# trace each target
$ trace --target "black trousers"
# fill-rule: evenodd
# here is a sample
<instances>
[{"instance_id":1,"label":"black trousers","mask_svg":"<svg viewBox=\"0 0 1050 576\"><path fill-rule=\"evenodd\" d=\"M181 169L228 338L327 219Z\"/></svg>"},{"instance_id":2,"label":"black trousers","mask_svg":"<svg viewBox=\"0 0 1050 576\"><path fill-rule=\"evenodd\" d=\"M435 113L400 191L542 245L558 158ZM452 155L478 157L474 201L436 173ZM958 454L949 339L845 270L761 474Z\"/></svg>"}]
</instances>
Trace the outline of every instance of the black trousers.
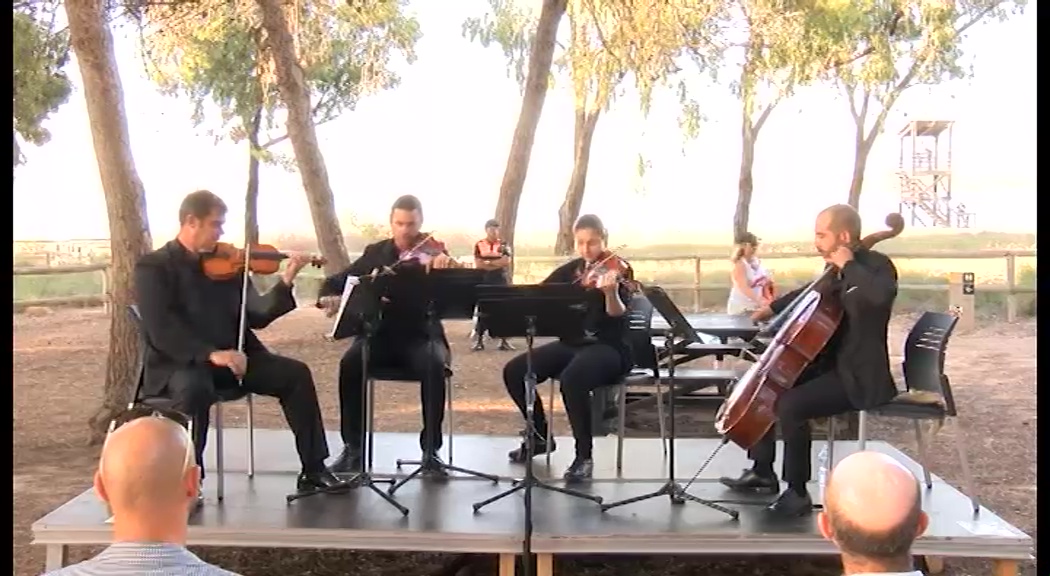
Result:
<instances>
[{"instance_id":1,"label":"black trousers","mask_svg":"<svg viewBox=\"0 0 1050 576\"><path fill-rule=\"evenodd\" d=\"M502 270L496 275L486 276L485 284L490 285L507 285L509 284ZM480 341L488 330L485 317L484 318L479 315L475 326L476 338Z\"/></svg>"},{"instance_id":2,"label":"black trousers","mask_svg":"<svg viewBox=\"0 0 1050 576\"><path fill-rule=\"evenodd\" d=\"M318 472L324 469L324 462L329 454L314 381L309 367L301 361L265 352L248 355L247 372L243 379L243 388L252 393L277 398L294 437L303 472ZM175 371L167 385L165 394L173 401L173 408L193 417L193 431L197 462L202 467L211 405L217 400L216 391L239 386L230 369L210 366L196 366Z\"/></svg>"},{"instance_id":3,"label":"black trousers","mask_svg":"<svg viewBox=\"0 0 1050 576\"><path fill-rule=\"evenodd\" d=\"M557 377L561 384L561 393L575 441L577 458L592 458L593 442L592 417L590 408L591 392L597 388L615 385L625 372L622 354L615 348L607 344L597 343L578 346L570 346L558 340L535 348L532 355L533 368L538 384ZM509 361L503 368L504 386L524 417L526 412L524 380L527 372L527 354L522 353ZM541 438L547 435L548 425L541 400L538 394L534 405L534 428Z\"/></svg>"},{"instance_id":4,"label":"black trousers","mask_svg":"<svg viewBox=\"0 0 1050 576\"><path fill-rule=\"evenodd\" d=\"M833 369L799 381L796 386L782 394L776 408L779 425L784 441L784 457L782 477L791 487L803 488L811 478L811 456L812 436L810 419L836 416L856 409L849 400L844 387ZM749 457L753 460L756 471L769 473L773 471L775 456L776 433L774 426L749 452Z\"/></svg>"},{"instance_id":5,"label":"black trousers","mask_svg":"<svg viewBox=\"0 0 1050 576\"><path fill-rule=\"evenodd\" d=\"M438 451L443 444L442 429L446 399L445 374L450 355L445 343L438 339L427 339L392 343L385 339L374 339L370 344L369 368L402 369L412 378L420 381L423 428L420 434L420 446L423 451ZM365 424L362 412L365 396L365 382L363 376L362 348L364 341L357 338L341 359L338 378L341 413L341 432L344 443L349 447L360 449L365 445Z\"/></svg>"}]
</instances>

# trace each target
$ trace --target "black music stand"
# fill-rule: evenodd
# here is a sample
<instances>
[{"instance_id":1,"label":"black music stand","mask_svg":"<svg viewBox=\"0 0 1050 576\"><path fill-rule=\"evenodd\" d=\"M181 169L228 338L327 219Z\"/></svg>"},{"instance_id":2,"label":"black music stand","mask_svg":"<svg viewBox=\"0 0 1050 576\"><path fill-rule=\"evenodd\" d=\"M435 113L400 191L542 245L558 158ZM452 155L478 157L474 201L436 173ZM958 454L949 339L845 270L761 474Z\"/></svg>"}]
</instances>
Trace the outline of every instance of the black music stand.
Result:
<instances>
[{"instance_id":1,"label":"black music stand","mask_svg":"<svg viewBox=\"0 0 1050 576\"><path fill-rule=\"evenodd\" d=\"M567 284L545 284L541 285L495 286L481 286L478 290L478 315L484 315L492 336L502 338L525 337L526 345L525 408L525 445L526 449L525 476L510 489L472 505L475 514L488 505L520 491L524 492L523 570L525 574L531 574L532 504L532 488L538 488L588 500L601 504L601 497L545 483L537 479L534 473L534 442L537 433L534 424L537 378L533 368L532 354L534 337L554 337L575 338L583 335L584 320L587 308L585 292L578 286Z\"/></svg>"},{"instance_id":2,"label":"black music stand","mask_svg":"<svg viewBox=\"0 0 1050 576\"><path fill-rule=\"evenodd\" d=\"M428 273L414 275L413 284L419 291L417 298L421 298L426 304L426 312L428 324L446 319L472 319L477 301L477 287L484 282L485 270L475 269L455 268L432 270ZM438 460L434 451L427 450L423 457L433 457L429 460L397 460L396 465L399 470L404 464L418 467L389 488L387 493L392 495L406 483L423 474L436 471L447 473L454 472L485 479L498 483L500 477L460 467ZM449 430L452 430L452 407L449 403L447 416L449 420ZM448 459L452 460L451 433ZM434 339L430 338L430 345L435 346Z\"/></svg>"},{"instance_id":3,"label":"black music stand","mask_svg":"<svg viewBox=\"0 0 1050 576\"><path fill-rule=\"evenodd\" d=\"M377 494L385 501L398 510L403 516L407 516L409 510L376 485L380 483L393 483L394 479L376 479L372 474L374 446L374 432L369 424L372 401L370 389L367 383L371 341L381 318L380 292L375 285L376 277L362 277L356 286L348 279L343 291L341 304L330 336L330 340L339 340L351 337L361 338L362 344L362 381L365 385L365 396L362 406L362 424L367 426L364 469L353 474L340 485L326 489L317 489L295 493L285 497L288 503L301 498L324 493L341 493L357 488L366 488Z\"/></svg>"},{"instance_id":4,"label":"black music stand","mask_svg":"<svg viewBox=\"0 0 1050 576\"><path fill-rule=\"evenodd\" d=\"M674 385L675 369L674 354L668 354L668 364L669 416L670 420L669 435L668 477L666 483L656 491L623 500L600 505L603 512L613 508L643 501L662 496L668 496L672 504L682 505L687 501L694 502L729 515L732 519L738 520L739 512L690 494L675 480L676 456L676 439L675 389ZM662 288L656 287L645 287L644 294L665 319L671 327L665 332L666 344L669 350L674 350L676 337L686 341L695 339L695 332L681 312ZM701 469L713 459L713 455Z\"/></svg>"}]
</instances>

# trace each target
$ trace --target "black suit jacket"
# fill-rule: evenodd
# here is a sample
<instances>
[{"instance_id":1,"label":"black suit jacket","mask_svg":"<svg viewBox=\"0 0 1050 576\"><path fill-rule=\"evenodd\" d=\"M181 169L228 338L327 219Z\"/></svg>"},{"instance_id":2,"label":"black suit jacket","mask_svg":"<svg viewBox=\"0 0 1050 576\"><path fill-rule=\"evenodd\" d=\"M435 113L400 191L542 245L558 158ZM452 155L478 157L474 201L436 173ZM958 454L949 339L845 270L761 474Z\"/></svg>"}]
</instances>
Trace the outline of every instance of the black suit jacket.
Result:
<instances>
[{"instance_id":1,"label":"black suit jacket","mask_svg":"<svg viewBox=\"0 0 1050 576\"><path fill-rule=\"evenodd\" d=\"M391 296L391 302L383 305L383 315L376 332L376 340L400 343L420 339L431 339L443 342L448 347L447 339L440 320L427 321L423 307L414 302L399 302L396 297ZM341 295L349 276L361 277L385 266L391 266L398 262L399 252L392 238L367 245L361 255L346 269L341 272L325 278L318 292L318 297Z\"/></svg>"},{"instance_id":2,"label":"black suit jacket","mask_svg":"<svg viewBox=\"0 0 1050 576\"><path fill-rule=\"evenodd\" d=\"M896 395L897 389L890 371L888 347L888 327L897 291L898 273L892 262L886 255L872 250L858 249L853 258L833 280L833 289L838 291L844 310L844 318L827 349L829 362L843 383L851 402L857 409L864 410L886 403ZM781 296L770 305L774 313L781 313L805 288L801 288Z\"/></svg>"},{"instance_id":3,"label":"black suit jacket","mask_svg":"<svg viewBox=\"0 0 1050 576\"><path fill-rule=\"evenodd\" d=\"M144 395L153 396L162 394L172 374L178 370L198 366L210 366L209 356L213 351L237 348L241 291L241 277L225 281L213 281L203 274L199 256L188 251L178 241L171 241L159 249L141 257L135 268L135 289L146 345ZM248 291L247 321L244 352L249 355L267 351L252 330L264 328L279 317L297 308L291 287L279 281L276 286L263 296L251 285Z\"/></svg>"}]
</instances>

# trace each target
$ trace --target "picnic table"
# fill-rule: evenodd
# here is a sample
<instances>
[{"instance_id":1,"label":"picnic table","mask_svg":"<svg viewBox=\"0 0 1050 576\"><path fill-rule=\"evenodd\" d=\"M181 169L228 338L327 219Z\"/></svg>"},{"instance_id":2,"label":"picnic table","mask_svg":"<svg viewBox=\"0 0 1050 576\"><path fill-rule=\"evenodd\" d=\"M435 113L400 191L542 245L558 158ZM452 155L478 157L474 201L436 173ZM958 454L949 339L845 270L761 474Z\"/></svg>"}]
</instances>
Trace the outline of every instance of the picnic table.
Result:
<instances>
[{"instance_id":1,"label":"picnic table","mask_svg":"<svg viewBox=\"0 0 1050 576\"><path fill-rule=\"evenodd\" d=\"M747 341L753 340L760 333L760 327L747 316L743 315L733 315L721 313L689 313L683 314L702 341L709 341L704 335L714 338L724 344L731 338L737 338ZM651 331L667 331L671 326L658 311L654 311L650 325Z\"/></svg>"}]
</instances>

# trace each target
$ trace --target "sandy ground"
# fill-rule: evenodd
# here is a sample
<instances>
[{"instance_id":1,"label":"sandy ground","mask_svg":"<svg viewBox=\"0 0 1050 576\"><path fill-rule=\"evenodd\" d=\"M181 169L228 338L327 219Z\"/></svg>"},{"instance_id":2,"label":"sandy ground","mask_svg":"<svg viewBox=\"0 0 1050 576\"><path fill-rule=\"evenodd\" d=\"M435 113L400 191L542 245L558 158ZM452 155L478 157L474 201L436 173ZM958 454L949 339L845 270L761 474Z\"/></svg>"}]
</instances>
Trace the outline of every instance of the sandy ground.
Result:
<instances>
[{"instance_id":1,"label":"sandy ground","mask_svg":"<svg viewBox=\"0 0 1050 576\"><path fill-rule=\"evenodd\" d=\"M89 486L99 448L87 446L87 421L96 405L104 373L108 318L99 310L67 310L37 316L21 315L14 317L14 573L21 576L40 573L45 551L30 544L30 523ZM957 333L951 342L947 367L960 409L973 467L984 504L1035 538L1035 428L1035 321L985 326L969 334ZM212 548L199 551L204 558L248 575L325 574L423 574L438 567L444 559L427 555L339 552L234 550ZM468 323L458 322L446 326L452 342L457 389L457 429L470 433L514 434L520 426L499 380L500 368L514 353L494 351L470 353L467 341ZM840 568L831 558L802 562L795 558L737 559L610 558L587 557L559 560L558 573L597 575L630 574L639 576L705 573L838 575ZM345 345L326 343L321 337L330 324L315 310L301 308L260 335L275 351L307 361L315 372L327 429L337 426L336 368ZM387 431L416 431L419 425L417 392L409 387L386 387L377 403L377 427ZM947 425L931 446L933 472L958 485L961 479L952 441L956 428ZM888 440L915 457L913 435L898 423L873 419L871 437ZM266 399L258 401L257 416L260 427L285 427L276 402ZM947 563L947 574L988 574L990 566L984 562L954 560ZM891 335L891 351L898 353L914 317L895 318ZM683 415L684 434L698 433L703 415ZM239 405L228 410L231 426L244 426L244 411ZM89 556L94 549L73 549L74 561ZM1024 576L1035 576L1034 566L1024 566Z\"/></svg>"}]
</instances>

